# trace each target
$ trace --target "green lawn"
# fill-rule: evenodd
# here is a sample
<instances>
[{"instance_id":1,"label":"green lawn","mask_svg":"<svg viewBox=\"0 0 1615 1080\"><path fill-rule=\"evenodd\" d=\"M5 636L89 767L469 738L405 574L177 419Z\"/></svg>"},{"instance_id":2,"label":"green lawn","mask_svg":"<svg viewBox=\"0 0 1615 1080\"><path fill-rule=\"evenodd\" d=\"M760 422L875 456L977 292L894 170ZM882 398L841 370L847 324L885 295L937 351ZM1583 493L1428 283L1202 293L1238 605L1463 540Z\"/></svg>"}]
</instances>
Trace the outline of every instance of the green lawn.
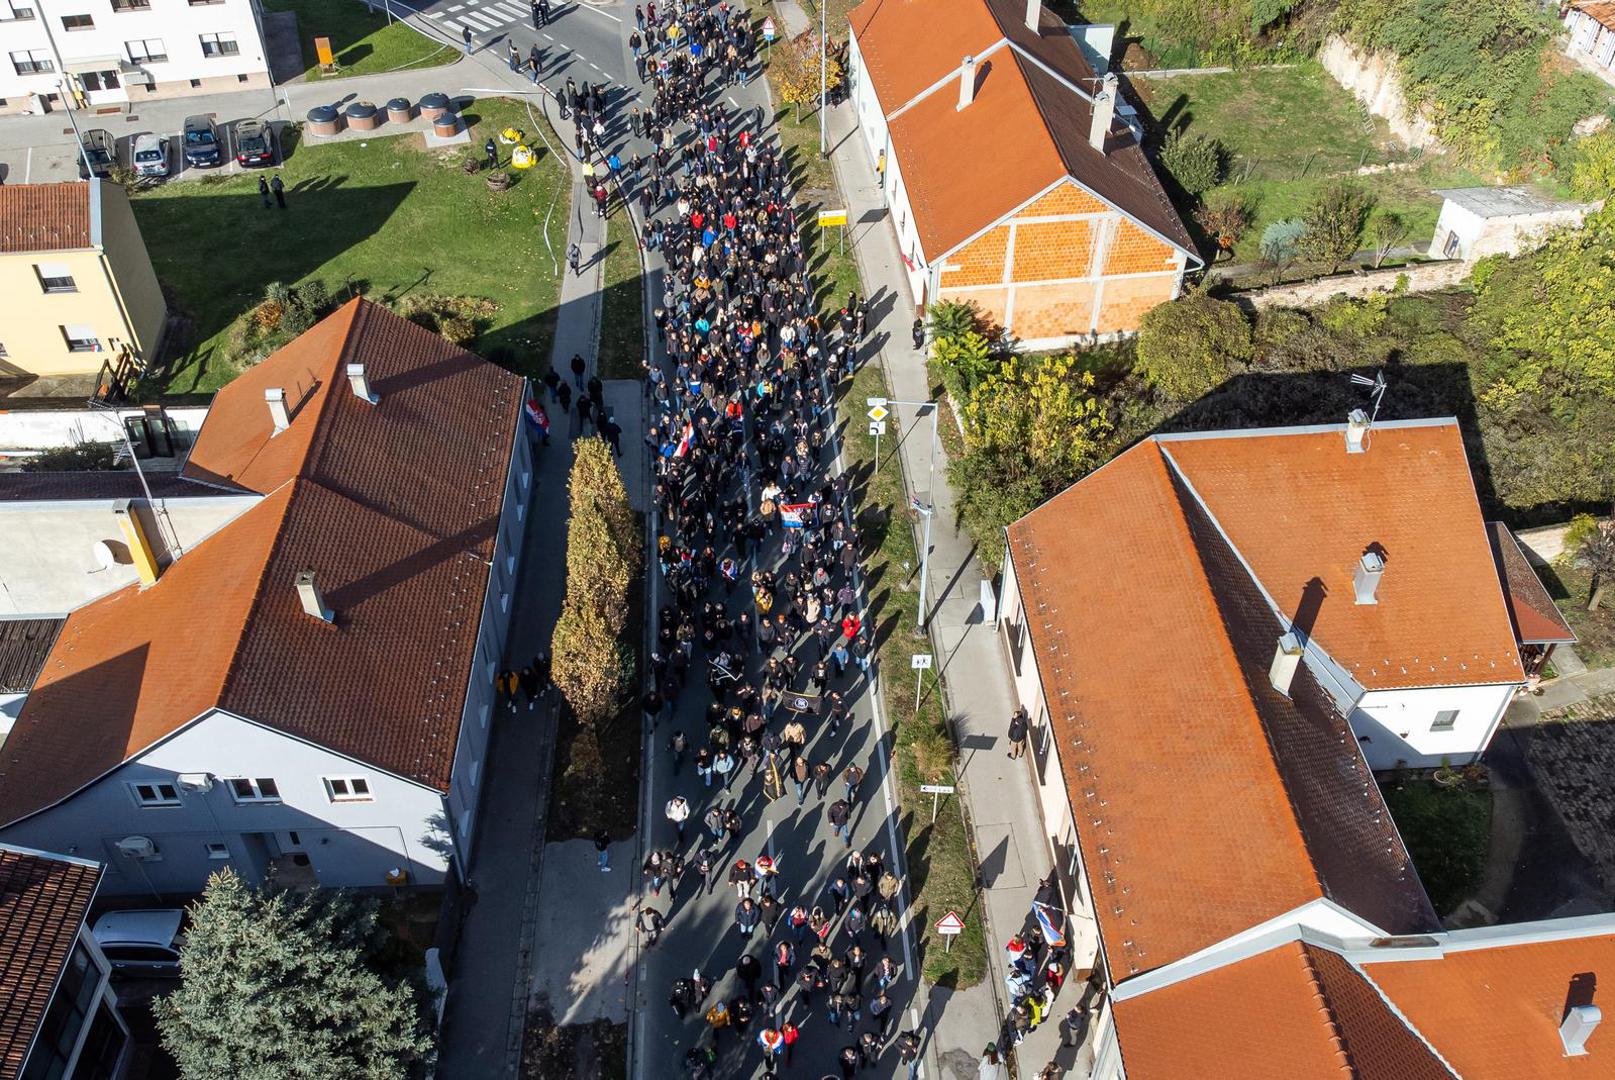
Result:
<instances>
[{"instance_id":1,"label":"green lawn","mask_svg":"<svg viewBox=\"0 0 1615 1080\"><path fill-rule=\"evenodd\" d=\"M637 237L627 207L616 205L607 221L607 243L604 255L604 291L598 352L598 366L602 379L641 379L644 374L643 366L645 335L643 284Z\"/></svg>"},{"instance_id":2,"label":"green lawn","mask_svg":"<svg viewBox=\"0 0 1615 1080\"><path fill-rule=\"evenodd\" d=\"M1455 778L1450 786L1432 780L1396 777L1381 788L1393 818L1438 915L1446 916L1480 887L1489 850L1492 800L1488 787Z\"/></svg>"},{"instance_id":3,"label":"green lawn","mask_svg":"<svg viewBox=\"0 0 1615 1080\"><path fill-rule=\"evenodd\" d=\"M306 79L322 79L312 40L317 36L328 36L342 76L378 73L408 67L417 69L452 63L460 57L459 50L433 41L396 19L390 21L385 12L373 12L360 0L264 0L264 9L271 12L295 11Z\"/></svg>"},{"instance_id":4,"label":"green lawn","mask_svg":"<svg viewBox=\"0 0 1615 1080\"><path fill-rule=\"evenodd\" d=\"M262 300L267 285L321 279L339 300L351 289L385 303L428 294L487 298L497 306L471 347L486 355L500 351L509 365L529 375L546 369L558 297L557 262L563 270L569 186L568 169L537 142L539 165L514 175L516 183L505 193L490 193L482 175L466 175L460 167L470 147L428 152L418 134L316 146L292 145L282 173L289 207L286 211L261 209L254 174L163 185L136 196L133 206L158 277L174 292L175 308L195 320L194 344L165 371L153 373L154 392L176 394L214 391L241 369L232 349L232 325ZM521 104L490 98L467 106L474 144L511 123L531 132L533 125Z\"/></svg>"},{"instance_id":5,"label":"green lawn","mask_svg":"<svg viewBox=\"0 0 1615 1080\"><path fill-rule=\"evenodd\" d=\"M1599 608L1590 612L1587 607L1593 576L1586 567L1574 562L1562 559L1542 574L1550 591L1578 639L1573 647L1577 655L1590 667L1615 667L1615 587L1606 589Z\"/></svg>"}]
</instances>

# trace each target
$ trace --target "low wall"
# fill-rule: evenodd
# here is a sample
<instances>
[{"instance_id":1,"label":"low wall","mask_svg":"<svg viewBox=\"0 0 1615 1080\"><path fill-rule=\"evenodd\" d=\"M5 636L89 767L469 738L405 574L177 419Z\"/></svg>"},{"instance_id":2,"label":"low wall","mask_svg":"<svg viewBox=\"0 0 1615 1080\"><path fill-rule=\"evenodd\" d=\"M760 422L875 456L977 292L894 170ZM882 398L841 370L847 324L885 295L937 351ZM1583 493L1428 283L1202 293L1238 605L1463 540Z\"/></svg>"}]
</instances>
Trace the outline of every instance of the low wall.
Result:
<instances>
[{"instance_id":1,"label":"low wall","mask_svg":"<svg viewBox=\"0 0 1615 1080\"><path fill-rule=\"evenodd\" d=\"M1365 271L1358 274L1336 276L1315 281L1233 293L1229 298L1249 309L1258 310L1274 307L1312 307L1338 296L1363 297L1378 292L1391 292L1396 288L1398 279L1406 276L1408 292L1431 291L1455 286L1466 277L1472 266L1455 260L1419 264L1411 267Z\"/></svg>"},{"instance_id":2,"label":"low wall","mask_svg":"<svg viewBox=\"0 0 1615 1080\"><path fill-rule=\"evenodd\" d=\"M1409 148L1440 148L1440 143L1432 125L1425 117L1413 114L1410 109L1397 72L1395 56L1387 52L1372 52L1359 49L1337 34L1326 39L1317 56L1326 71L1370 112L1386 120L1393 135Z\"/></svg>"}]
</instances>

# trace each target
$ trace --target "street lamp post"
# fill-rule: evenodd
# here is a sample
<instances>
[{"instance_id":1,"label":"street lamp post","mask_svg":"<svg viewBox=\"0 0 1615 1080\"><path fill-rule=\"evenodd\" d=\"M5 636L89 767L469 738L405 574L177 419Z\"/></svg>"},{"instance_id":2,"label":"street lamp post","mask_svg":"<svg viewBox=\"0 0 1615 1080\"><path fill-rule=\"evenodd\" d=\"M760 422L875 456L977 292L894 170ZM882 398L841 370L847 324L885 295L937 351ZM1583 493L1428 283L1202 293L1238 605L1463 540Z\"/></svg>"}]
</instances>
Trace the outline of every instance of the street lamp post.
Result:
<instances>
[{"instance_id":1,"label":"street lamp post","mask_svg":"<svg viewBox=\"0 0 1615 1080\"><path fill-rule=\"evenodd\" d=\"M818 0L821 18L820 57L820 110L819 108L821 142L820 153L821 159L828 154L826 109L827 99L826 87L827 83L827 0Z\"/></svg>"},{"instance_id":2,"label":"street lamp post","mask_svg":"<svg viewBox=\"0 0 1615 1080\"><path fill-rule=\"evenodd\" d=\"M927 620L926 604L931 528L931 520L934 515L935 463L939 442L937 422L939 407L936 401L909 401L876 397L866 398L870 407L901 405L913 406L921 410L928 410L932 421L930 453L928 464L928 491L933 497L931 503L924 503L916 496L910 496L910 507L923 516L925 522L921 555L919 597L917 617L917 631L922 633L926 630ZM877 458L876 469L880 465Z\"/></svg>"}]
</instances>

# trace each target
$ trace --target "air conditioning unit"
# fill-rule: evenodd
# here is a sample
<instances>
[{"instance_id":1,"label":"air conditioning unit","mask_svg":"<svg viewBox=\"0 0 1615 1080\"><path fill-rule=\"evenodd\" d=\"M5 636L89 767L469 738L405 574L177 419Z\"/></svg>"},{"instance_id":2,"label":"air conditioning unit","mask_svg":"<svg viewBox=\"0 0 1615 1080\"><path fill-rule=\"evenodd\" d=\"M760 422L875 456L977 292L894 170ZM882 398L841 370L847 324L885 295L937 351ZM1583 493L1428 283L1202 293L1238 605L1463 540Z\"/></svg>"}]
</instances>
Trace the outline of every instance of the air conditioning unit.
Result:
<instances>
[{"instance_id":1,"label":"air conditioning unit","mask_svg":"<svg viewBox=\"0 0 1615 1080\"><path fill-rule=\"evenodd\" d=\"M210 791L213 785L213 779L211 775L204 772L197 773L181 773L176 776L176 783L179 788L186 791L204 793Z\"/></svg>"},{"instance_id":2,"label":"air conditioning unit","mask_svg":"<svg viewBox=\"0 0 1615 1080\"><path fill-rule=\"evenodd\" d=\"M151 838L137 835L125 837L117 842L117 848L123 855L137 860L148 861L157 858L157 847Z\"/></svg>"}]
</instances>

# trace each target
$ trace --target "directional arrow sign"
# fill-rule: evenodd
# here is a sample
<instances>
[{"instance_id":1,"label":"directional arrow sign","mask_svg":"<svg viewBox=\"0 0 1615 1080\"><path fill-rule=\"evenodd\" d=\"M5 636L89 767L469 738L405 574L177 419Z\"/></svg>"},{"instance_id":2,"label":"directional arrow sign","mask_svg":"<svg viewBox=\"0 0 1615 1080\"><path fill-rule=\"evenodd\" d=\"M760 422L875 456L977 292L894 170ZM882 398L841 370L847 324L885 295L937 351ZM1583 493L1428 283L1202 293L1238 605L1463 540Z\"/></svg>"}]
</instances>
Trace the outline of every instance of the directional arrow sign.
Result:
<instances>
[{"instance_id":1,"label":"directional arrow sign","mask_svg":"<svg viewBox=\"0 0 1615 1080\"><path fill-rule=\"evenodd\" d=\"M885 434L886 430L886 425L884 421L876 421L869 424L869 434L872 436L879 436Z\"/></svg>"},{"instance_id":2,"label":"directional arrow sign","mask_svg":"<svg viewBox=\"0 0 1615 1080\"><path fill-rule=\"evenodd\" d=\"M936 931L942 935L956 935L962 932L964 928L964 923L956 913L949 911L939 920L935 924Z\"/></svg>"},{"instance_id":3,"label":"directional arrow sign","mask_svg":"<svg viewBox=\"0 0 1615 1080\"><path fill-rule=\"evenodd\" d=\"M870 420L877 422L885 420L891 413L883 404L877 404L869 409L867 413Z\"/></svg>"}]
</instances>

